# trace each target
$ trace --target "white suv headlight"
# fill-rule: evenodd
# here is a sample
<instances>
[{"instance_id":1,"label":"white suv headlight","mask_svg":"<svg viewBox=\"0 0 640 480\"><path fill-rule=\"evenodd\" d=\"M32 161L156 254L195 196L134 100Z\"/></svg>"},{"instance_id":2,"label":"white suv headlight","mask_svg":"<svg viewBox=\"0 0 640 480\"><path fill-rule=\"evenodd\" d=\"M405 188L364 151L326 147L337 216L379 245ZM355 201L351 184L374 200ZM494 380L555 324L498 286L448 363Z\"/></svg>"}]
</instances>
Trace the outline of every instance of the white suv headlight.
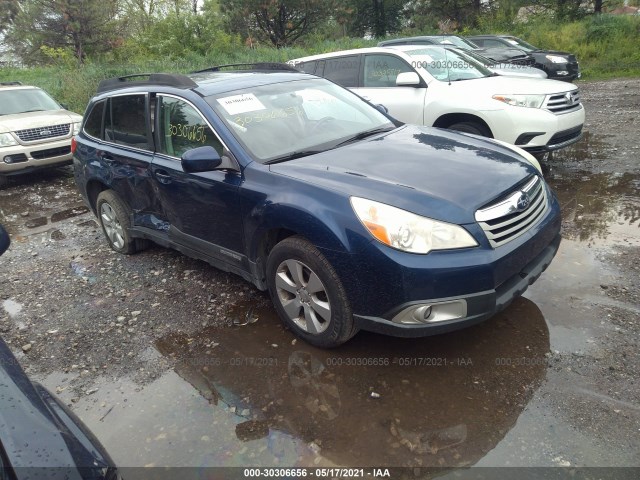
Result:
<instances>
[{"instance_id":1,"label":"white suv headlight","mask_svg":"<svg viewBox=\"0 0 640 480\"><path fill-rule=\"evenodd\" d=\"M564 57L562 57L554 55L546 55L546 58L552 62L552 63L559 64L563 64L568 63L568 60Z\"/></svg>"},{"instance_id":2,"label":"white suv headlight","mask_svg":"<svg viewBox=\"0 0 640 480\"><path fill-rule=\"evenodd\" d=\"M81 122L74 122L72 125L72 136L74 136L80 133Z\"/></svg>"},{"instance_id":3,"label":"white suv headlight","mask_svg":"<svg viewBox=\"0 0 640 480\"><path fill-rule=\"evenodd\" d=\"M0 147L5 147L18 145L18 143L10 133L0 133Z\"/></svg>"},{"instance_id":4,"label":"white suv headlight","mask_svg":"<svg viewBox=\"0 0 640 480\"><path fill-rule=\"evenodd\" d=\"M474 247L478 245L471 235L462 227L420 216L404 210L381 203L358 197L350 197L351 205L358 218L367 229L378 241L396 249L412 253L426 254L433 250L441 250Z\"/></svg>"},{"instance_id":5,"label":"white suv headlight","mask_svg":"<svg viewBox=\"0 0 640 480\"><path fill-rule=\"evenodd\" d=\"M534 108L540 108L544 101L546 95L535 95L513 94L507 94L503 95L497 94L492 96L493 99L515 106Z\"/></svg>"}]
</instances>

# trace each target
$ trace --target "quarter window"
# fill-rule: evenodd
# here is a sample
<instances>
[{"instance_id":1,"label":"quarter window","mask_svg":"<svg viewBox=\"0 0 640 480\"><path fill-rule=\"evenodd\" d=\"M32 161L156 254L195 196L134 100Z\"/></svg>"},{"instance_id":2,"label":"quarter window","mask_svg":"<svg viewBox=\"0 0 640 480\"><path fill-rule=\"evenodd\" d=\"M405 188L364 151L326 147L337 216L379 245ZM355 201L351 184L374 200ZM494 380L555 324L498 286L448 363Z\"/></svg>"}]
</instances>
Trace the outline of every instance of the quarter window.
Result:
<instances>
[{"instance_id":1,"label":"quarter window","mask_svg":"<svg viewBox=\"0 0 640 480\"><path fill-rule=\"evenodd\" d=\"M94 105L85 123L84 128L85 132L89 135L98 139L102 139L102 124L103 120L106 101L102 101L95 104Z\"/></svg>"},{"instance_id":2,"label":"quarter window","mask_svg":"<svg viewBox=\"0 0 640 480\"><path fill-rule=\"evenodd\" d=\"M147 131L146 95L126 95L112 97L109 101L109 110L105 124L105 140L120 144L142 149L150 150Z\"/></svg>"},{"instance_id":3,"label":"quarter window","mask_svg":"<svg viewBox=\"0 0 640 480\"><path fill-rule=\"evenodd\" d=\"M399 73L415 71L400 58L390 55L365 55L364 72L364 87L372 88L381 87L396 87L396 79Z\"/></svg>"},{"instance_id":4,"label":"quarter window","mask_svg":"<svg viewBox=\"0 0 640 480\"><path fill-rule=\"evenodd\" d=\"M159 133L160 139L159 153L175 157L180 157L188 150L198 147L211 146L222 156L223 148L221 143L198 111L183 100L171 97L160 97Z\"/></svg>"}]
</instances>

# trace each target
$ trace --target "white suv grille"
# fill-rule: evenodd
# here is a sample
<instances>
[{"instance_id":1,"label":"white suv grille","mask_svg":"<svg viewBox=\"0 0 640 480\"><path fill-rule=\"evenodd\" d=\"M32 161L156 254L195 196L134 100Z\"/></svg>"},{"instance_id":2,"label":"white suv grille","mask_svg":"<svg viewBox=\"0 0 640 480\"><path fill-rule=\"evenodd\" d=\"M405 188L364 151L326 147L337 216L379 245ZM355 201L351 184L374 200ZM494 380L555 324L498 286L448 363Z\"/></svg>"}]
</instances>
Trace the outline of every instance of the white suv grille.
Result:
<instances>
[{"instance_id":1,"label":"white suv grille","mask_svg":"<svg viewBox=\"0 0 640 480\"><path fill-rule=\"evenodd\" d=\"M546 97L543 107L554 114L559 114L568 113L579 109L581 105L580 94L579 90L575 90L573 91L550 95Z\"/></svg>"}]
</instances>

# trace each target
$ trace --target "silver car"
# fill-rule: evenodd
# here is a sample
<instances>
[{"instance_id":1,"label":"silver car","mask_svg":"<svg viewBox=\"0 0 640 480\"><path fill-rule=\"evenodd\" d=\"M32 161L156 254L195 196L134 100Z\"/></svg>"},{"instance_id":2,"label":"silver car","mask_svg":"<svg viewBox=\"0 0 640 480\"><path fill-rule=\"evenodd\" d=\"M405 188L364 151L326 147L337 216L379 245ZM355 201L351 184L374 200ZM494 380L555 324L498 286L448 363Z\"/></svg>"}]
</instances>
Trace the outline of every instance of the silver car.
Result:
<instances>
[{"instance_id":1,"label":"silver car","mask_svg":"<svg viewBox=\"0 0 640 480\"><path fill-rule=\"evenodd\" d=\"M0 187L6 184L9 176L26 173L42 167L56 167L72 163L71 142L72 138L78 131L82 117L75 113L66 110L44 91L36 87L23 85L18 82L0 83Z\"/></svg>"}]
</instances>

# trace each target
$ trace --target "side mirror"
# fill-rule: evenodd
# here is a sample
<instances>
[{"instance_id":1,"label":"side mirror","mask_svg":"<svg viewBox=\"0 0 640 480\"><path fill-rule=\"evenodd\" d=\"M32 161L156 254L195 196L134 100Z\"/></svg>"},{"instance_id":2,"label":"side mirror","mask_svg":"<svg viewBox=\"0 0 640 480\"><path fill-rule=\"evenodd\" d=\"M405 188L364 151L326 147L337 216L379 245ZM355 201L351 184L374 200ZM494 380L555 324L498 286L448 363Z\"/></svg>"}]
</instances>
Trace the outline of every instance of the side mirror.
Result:
<instances>
[{"instance_id":1,"label":"side mirror","mask_svg":"<svg viewBox=\"0 0 640 480\"><path fill-rule=\"evenodd\" d=\"M374 107L381 112L385 114L388 114L389 112L387 107L382 104L375 104Z\"/></svg>"},{"instance_id":2,"label":"side mirror","mask_svg":"<svg viewBox=\"0 0 640 480\"><path fill-rule=\"evenodd\" d=\"M7 232L1 224L0 226L0 255L2 255L8 248L10 244L10 238Z\"/></svg>"},{"instance_id":3,"label":"side mirror","mask_svg":"<svg viewBox=\"0 0 640 480\"><path fill-rule=\"evenodd\" d=\"M415 72L403 72L397 75L396 82L396 86L419 86L421 82L419 75Z\"/></svg>"},{"instance_id":4,"label":"side mirror","mask_svg":"<svg viewBox=\"0 0 640 480\"><path fill-rule=\"evenodd\" d=\"M191 149L184 153L181 158L181 163L184 171L192 173L212 171L219 167L222 162L221 156L219 154L212 146L204 146Z\"/></svg>"}]
</instances>

